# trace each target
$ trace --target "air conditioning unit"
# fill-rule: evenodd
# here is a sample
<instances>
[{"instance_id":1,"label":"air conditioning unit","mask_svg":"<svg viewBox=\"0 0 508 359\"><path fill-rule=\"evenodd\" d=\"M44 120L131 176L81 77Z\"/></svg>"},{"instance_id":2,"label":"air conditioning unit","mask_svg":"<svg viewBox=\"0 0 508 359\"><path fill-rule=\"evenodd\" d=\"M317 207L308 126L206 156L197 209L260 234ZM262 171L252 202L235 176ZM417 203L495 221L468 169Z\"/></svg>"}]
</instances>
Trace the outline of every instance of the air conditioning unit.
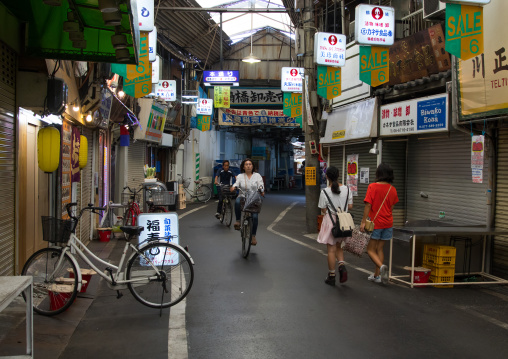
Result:
<instances>
[{"instance_id":1,"label":"air conditioning unit","mask_svg":"<svg viewBox=\"0 0 508 359\"><path fill-rule=\"evenodd\" d=\"M445 14L446 4L441 2L440 0L423 0L423 19L426 20L443 20L445 16Z\"/></svg>"}]
</instances>

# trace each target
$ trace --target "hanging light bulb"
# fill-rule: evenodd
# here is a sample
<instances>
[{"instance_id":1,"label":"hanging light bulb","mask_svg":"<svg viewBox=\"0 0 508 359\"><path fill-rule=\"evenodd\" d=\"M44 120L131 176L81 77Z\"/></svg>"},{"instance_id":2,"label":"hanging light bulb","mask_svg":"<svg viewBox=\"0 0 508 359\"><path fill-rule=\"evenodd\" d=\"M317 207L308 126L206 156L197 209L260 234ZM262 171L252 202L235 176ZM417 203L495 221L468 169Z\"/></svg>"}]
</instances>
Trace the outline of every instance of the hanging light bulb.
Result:
<instances>
[{"instance_id":1,"label":"hanging light bulb","mask_svg":"<svg viewBox=\"0 0 508 359\"><path fill-rule=\"evenodd\" d=\"M251 12L251 48L250 55L242 59L242 62L253 63L257 63L261 61L262 60L253 55L253 31L252 33L253 27L253 15Z\"/></svg>"},{"instance_id":2,"label":"hanging light bulb","mask_svg":"<svg viewBox=\"0 0 508 359\"><path fill-rule=\"evenodd\" d=\"M125 95L124 91L122 90L120 90L117 95L118 95L119 98L123 98Z\"/></svg>"},{"instance_id":3,"label":"hanging light bulb","mask_svg":"<svg viewBox=\"0 0 508 359\"><path fill-rule=\"evenodd\" d=\"M91 122L92 120L92 113L93 112L89 111L87 117L86 115L86 120L87 122Z\"/></svg>"},{"instance_id":4,"label":"hanging light bulb","mask_svg":"<svg viewBox=\"0 0 508 359\"><path fill-rule=\"evenodd\" d=\"M77 101L73 103L73 111L77 112L80 109L78 104Z\"/></svg>"}]
</instances>

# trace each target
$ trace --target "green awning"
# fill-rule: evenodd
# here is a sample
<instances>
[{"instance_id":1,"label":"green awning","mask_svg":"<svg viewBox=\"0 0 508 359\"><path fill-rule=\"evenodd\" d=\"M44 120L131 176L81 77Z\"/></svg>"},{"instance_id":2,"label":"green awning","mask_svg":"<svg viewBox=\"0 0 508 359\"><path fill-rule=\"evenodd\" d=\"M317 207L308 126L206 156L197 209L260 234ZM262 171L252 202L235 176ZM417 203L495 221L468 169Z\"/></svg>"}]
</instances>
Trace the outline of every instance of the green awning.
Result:
<instances>
[{"instance_id":1,"label":"green awning","mask_svg":"<svg viewBox=\"0 0 508 359\"><path fill-rule=\"evenodd\" d=\"M41 0L0 0L19 20L26 23L25 46L25 52L27 56L55 59L113 63L117 62L115 50L111 41L111 36L115 34L115 26L105 26L101 11L98 7L98 0L63 0L61 6L48 6ZM139 45L139 30L137 16L137 0L130 0L129 5L123 4L119 6L122 19L118 29L127 36L127 48L130 54L130 60L121 63L136 64ZM63 30L63 25L67 20L67 13L74 9L78 16L78 22L83 30L86 48L82 49L74 47L72 42L69 38L69 33Z\"/></svg>"}]
</instances>

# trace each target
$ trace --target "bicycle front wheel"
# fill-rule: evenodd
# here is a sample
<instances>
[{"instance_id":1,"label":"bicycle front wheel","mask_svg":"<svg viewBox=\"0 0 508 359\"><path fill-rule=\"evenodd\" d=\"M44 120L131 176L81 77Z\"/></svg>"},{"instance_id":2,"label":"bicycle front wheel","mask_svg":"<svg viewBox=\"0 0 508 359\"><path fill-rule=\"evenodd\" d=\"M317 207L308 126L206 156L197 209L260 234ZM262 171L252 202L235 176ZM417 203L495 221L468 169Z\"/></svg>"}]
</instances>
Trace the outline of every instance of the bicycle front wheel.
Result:
<instances>
[{"instance_id":1,"label":"bicycle front wheel","mask_svg":"<svg viewBox=\"0 0 508 359\"><path fill-rule=\"evenodd\" d=\"M148 307L157 308L166 308L174 305L181 301L187 295L191 288L193 283L194 273L190 258L184 250L170 243L153 243L138 251L130 261L127 268L126 276L127 280L136 280L128 283L128 287L133 296L140 302ZM152 265L156 268L159 273L158 275Z\"/></svg>"},{"instance_id":2,"label":"bicycle front wheel","mask_svg":"<svg viewBox=\"0 0 508 359\"><path fill-rule=\"evenodd\" d=\"M33 277L33 309L41 315L50 316L58 314L66 310L73 302L77 295L77 288L78 280L75 274L73 279L68 277L71 273L76 274L77 270L73 262L67 253L62 257L62 249L56 248L45 248L36 252L28 259L23 268L22 275Z\"/></svg>"},{"instance_id":3,"label":"bicycle front wheel","mask_svg":"<svg viewBox=\"0 0 508 359\"><path fill-rule=\"evenodd\" d=\"M247 258L249 254L251 246L252 232L252 218L250 217L246 217L248 218L244 218L243 222L242 231L242 257Z\"/></svg>"},{"instance_id":4,"label":"bicycle front wheel","mask_svg":"<svg viewBox=\"0 0 508 359\"><path fill-rule=\"evenodd\" d=\"M231 225L232 219L232 204L231 200L228 199L225 203L223 203L224 220L223 222L225 225L229 227Z\"/></svg>"},{"instance_id":5,"label":"bicycle front wheel","mask_svg":"<svg viewBox=\"0 0 508 359\"><path fill-rule=\"evenodd\" d=\"M196 196L198 201L206 203L206 202L210 200L211 196L211 191L210 187L206 186L207 185L203 185L196 189Z\"/></svg>"}]
</instances>

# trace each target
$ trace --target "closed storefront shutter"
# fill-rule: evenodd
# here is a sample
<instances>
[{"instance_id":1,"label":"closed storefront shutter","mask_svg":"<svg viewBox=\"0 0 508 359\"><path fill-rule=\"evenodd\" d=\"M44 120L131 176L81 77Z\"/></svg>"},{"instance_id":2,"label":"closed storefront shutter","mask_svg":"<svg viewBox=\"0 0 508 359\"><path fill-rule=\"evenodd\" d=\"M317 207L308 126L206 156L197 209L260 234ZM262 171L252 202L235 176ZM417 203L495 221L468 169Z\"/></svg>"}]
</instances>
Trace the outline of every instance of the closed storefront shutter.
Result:
<instances>
[{"instance_id":1,"label":"closed storefront shutter","mask_svg":"<svg viewBox=\"0 0 508 359\"><path fill-rule=\"evenodd\" d=\"M93 175L92 166L91 162L93 157L93 132L91 129L83 128L82 135L86 137L88 142L88 158L86 166L81 170L81 202L83 207L93 202L91 199L92 189L93 185L92 181ZM80 221L80 239L86 243L90 238L90 230L92 218L93 214L90 214L88 210L84 214Z\"/></svg>"},{"instance_id":2,"label":"closed storefront shutter","mask_svg":"<svg viewBox=\"0 0 508 359\"><path fill-rule=\"evenodd\" d=\"M16 172L16 120L15 115L17 112L15 105L15 99L16 67L17 60L15 52L0 41L0 63L2 71L0 73L0 181L2 184L2 189L0 192L0 203L2 204L0 208L0 276L14 274L15 254L15 196L16 190L15 186Z\"/></svg>"},{"instance_id":3,"label":"closed storefront shutter","mask_svg":"<svg viewBox=\"0 0 508 359\"><path fill-rule=\"evenodd\" d=\"M141 141L137 141L129 146L128 151L128 177L127 186L136 191L144 181L144 170L146 151L146 142ZM142 193L140 193L140 209L143 205L142 200Z\"/></svg>"},{"instance_id":4,"label":"closed storefront shutter","mask_svg":"<svg viewBox=\"0 0 508 359\"><path fill-rule=\"evenodd\" d=\"M347 155L359 154L358 155L358 195L353 197L353 210L349 211L354 215L355 224L359 225L363 216L364 206L364 200L368 186L369 185L360 183L360 176L359 172L361 168L369 168L369 183L373 182L375 178L375 171L377 167L377 155L369 154L369 150L373 147L371 142L351 145L345 146L346 156L346 162L342 170L345 171L344 184L347 184Z\"/></svg>"},{"instance_id":5,"label":"closed storefront shutter","mask_svg":"<svg viewBox=\"0 0 508 359\"><path fill-rule=\"evenodd\" d=\"M393 212L394 226L397 227L403 226L405 222L405 208L406 162L406 149L407 141L394 141L384 140L382 146L382 162L388 163L392 168L394 172L394 180L393 185L397 191L399 202L394 207Z\"/></svg>"},{"instance_id":6,"label":"closed storefront shutter","mask_svg":"<svg viewBox=\"0 0 508 359\"><path fill-rule=\"evenodd\" d=\"M330 161L329 165L337 167L339 170L339 181L342 181L343 161L343 152L344 146L340 145L342 146L335 146L330 148Z\"/></svg>"},{"instance_id":7,"label":"closed storefront shutter","mask_svg":"<svg viewBox=\"0 0 508 359\"><path fill-rule=\"evenodd\" d=\"M441 212L445 212L445 221L451 221L462 224L479 225L485 225L487 209L486 202L487 178L488 168L485 160L483 172L484 176L483 183L473 183L471 167L471 136L462 132L454 131L447 136L425 139L410 138L408 142L407 215L408 220L438 219Z\"/></svg>"},{"instance_id":8,"label":"closed storefront shutter","mask_svg":"<svg viewBox=\"0 0 508 359\"><path fill-rule=\"evenodd\" d=\"M495 220L495 228L503 230L508 230L508 128L499 129L499 135L497 152L496 197ZM494 236L493 265L492 274L508 278L508 236Z\"/></svg>"}]
</instances>

